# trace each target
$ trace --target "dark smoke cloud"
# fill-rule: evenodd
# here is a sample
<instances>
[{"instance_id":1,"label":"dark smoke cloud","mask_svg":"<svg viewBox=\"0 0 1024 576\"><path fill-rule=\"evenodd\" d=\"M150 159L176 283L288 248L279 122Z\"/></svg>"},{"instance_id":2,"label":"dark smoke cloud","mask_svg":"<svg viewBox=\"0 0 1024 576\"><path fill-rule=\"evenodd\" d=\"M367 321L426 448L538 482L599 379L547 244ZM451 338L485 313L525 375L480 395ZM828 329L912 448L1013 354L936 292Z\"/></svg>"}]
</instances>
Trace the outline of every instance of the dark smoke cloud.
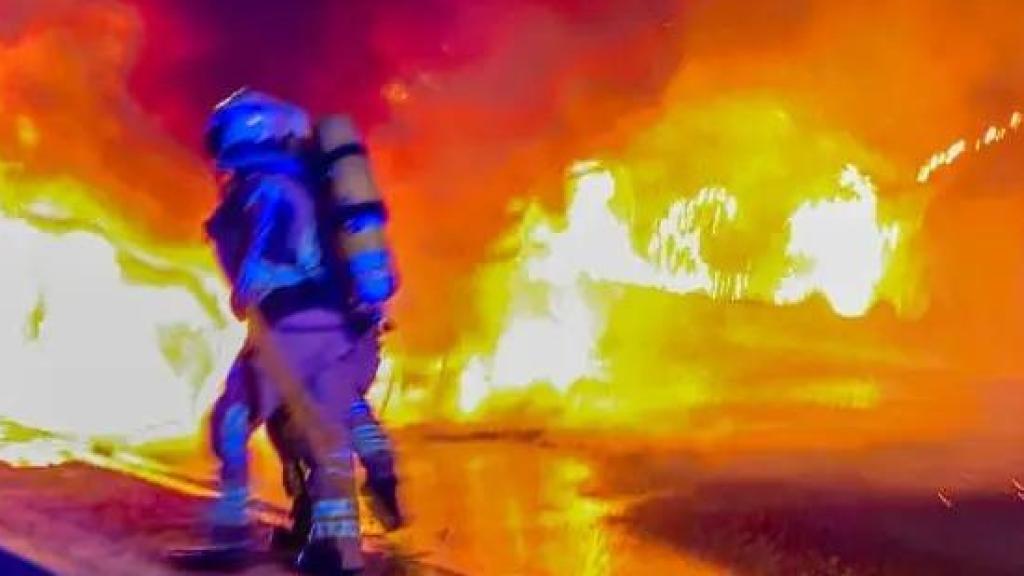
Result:
<instances>
[{"instance_id":1,"label":"dark smoke cloud","mask_svg":"<svg viewBox=\"0 0 1024 576\"><path fill-rule=\"evenodd\" d=\"M213 104L240 85L253 85L315 108L349 109L365 120L379 118L384 107L378 92L391 66L375 53L372 37L376 20L386 13L381 2L360 1L339 3L322 0L298 2L255 2L240 0L197 1L137 0L131 3L139 10L147 27L138 64L132 73L132 85L139 101L163 119L165 126L185 142L198 142L203 118ZM435 13L428 2L418 2L426 19ZM416 31L425 42L430 25L425 19L421 28ZM389 2L388 11L405 3ZM343 7L342 13L334 13L338 5Z\"/></svg>"}]
</instances>

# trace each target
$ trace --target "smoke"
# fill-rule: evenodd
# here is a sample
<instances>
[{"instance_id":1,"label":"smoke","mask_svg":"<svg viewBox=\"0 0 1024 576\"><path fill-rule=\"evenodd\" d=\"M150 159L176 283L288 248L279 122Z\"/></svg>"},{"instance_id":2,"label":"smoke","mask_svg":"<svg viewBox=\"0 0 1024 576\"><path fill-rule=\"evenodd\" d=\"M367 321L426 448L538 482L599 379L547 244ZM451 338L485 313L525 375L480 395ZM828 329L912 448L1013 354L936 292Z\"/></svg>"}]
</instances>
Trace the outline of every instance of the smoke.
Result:
<instances>
[{"instance_id":1,"label":"smoke","mask_svg":"<svg viewBox=\"0 0 1024 576\"><path fill-rule=\"evenodd\" d=\"M470 318L464 305L469 275L486 255L487 245L512 223L505 209L515 197L540 194L558 203L561 185L547 187L576 156L617 143L612 134L630 112L654 102L680 59L671 25L681 8L663 0L639 2L458 2L451 0L329 3L174 2L143 0L135 3L148 26L139 61L131 76L139 100L182 142L197 142L202 120L211 105L240 84L254 85L297 100L319 112L343 110L356 116L370 136L377 166L395 215L394 233L406 287L398 304L409 346L434 352L449 346Z\"/></svg>"},{"instance_id":2,"label":"smoke","mask_svg":"<svg viewBox=\"0 0 1024 576\"><path fill-rule=\"evenodd\" d=\"M434 0L269 2L176 0L2 1L0 12L0 156L24 174L62 174L82 181L118 214L163 240L192 242L214 195L197 150L205 114L218 99L244 83L299 101L317 112L350 111L368 132L380 178L394 211L394 234L405 285L398 307L402 345L428 354L448 349L466 326L479 322L471 300L474 272L491 257L490 246L517 218L507 208L527 197L558 211L564 201L560 179L566 166L578 158L611 157L645 168L631 187L638 207L655 213L675 198L707 185L727 184L753 216L735 231L730 244L708 247L707 258L742 268L746 251L762 249L760 237L801 199L826 196L830 190L814 184L853 160L876 181L882 209L915 233L887 290L923 295L917 309L927 311L911 338L930 343L952 363L993 374L1017 373L1019 362L1000 330L1020 319L1021 231L1013 219L1021 208L1020 139L952 168L925 186L914 181L918 168L933 152L1005 118L1024 101L1024 49L1017 27L1023 9L1014 1L905 0L850 2L807 0L755 3L739 0L540 0L521 2ZM968 329L950 328L962 316Z\"/></svg>"},{"instance_id":3,"label":"smoke","mask_svg":"<svg viewBox=\"0 0 1024 576\"><path fill-rule=\"evenodd\" d=\"M68 178L84 183L115 216L130 222L132 229L174 240L197 240L197 218L211 199L211 186L196 155L160 130L135 103L126 87L127 72L134 60L134 49L141 25L132 10L108 1L82 2L45 0L41 2L6 2L0 5L0 20L5 23L0 51L0 152L6 169L26 179L39 176ZM68 204L72 199L16 198L20 202L55 199Z\"/></svg>"}]
</instances>

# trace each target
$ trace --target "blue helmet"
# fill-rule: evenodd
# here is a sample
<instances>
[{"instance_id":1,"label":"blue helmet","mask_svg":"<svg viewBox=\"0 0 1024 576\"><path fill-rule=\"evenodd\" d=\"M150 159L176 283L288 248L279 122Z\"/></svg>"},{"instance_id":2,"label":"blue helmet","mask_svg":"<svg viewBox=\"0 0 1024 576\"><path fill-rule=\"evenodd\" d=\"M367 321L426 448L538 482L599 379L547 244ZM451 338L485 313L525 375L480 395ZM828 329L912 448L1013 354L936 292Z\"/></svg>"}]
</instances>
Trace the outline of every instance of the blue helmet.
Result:
<instances>
[{"instance_id":1,"label":"blue helmet","mask_svg":"<svg viewBox=\"0 0 1024 576\"><path fill-rule=\"evenodd\" d=\"M312 132L310 119L306 112L297 106L248 88L242 88L221 102L215 107L206 127L206 146L208 154L215 160L219 168L229 170L275 161L289 155L295 142L308 139Z\"/></svg>"}]
</instances>

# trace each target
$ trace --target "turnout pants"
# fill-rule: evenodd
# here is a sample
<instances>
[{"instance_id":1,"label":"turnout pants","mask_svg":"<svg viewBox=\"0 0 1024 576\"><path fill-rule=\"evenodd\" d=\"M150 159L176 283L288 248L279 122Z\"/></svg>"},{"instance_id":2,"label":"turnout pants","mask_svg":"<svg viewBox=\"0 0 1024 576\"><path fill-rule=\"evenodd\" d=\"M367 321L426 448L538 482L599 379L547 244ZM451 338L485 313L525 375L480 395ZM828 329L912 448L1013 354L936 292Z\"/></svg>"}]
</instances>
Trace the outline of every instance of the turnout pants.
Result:
<instances>
[{"instance_id":1,"label":"turnout pants","mask_svg":"<svg viewBox=\"0 0 1024 576\"><path fill-rule=\"evenodd\" d=\"M226 382L224 392L215 405L211 424L212 444L220 462L221 497L214 509L213 526L244 526L249 522L244 508L249 497L248 441L254 429L285 409L286 418L276 418L271 436L283 459L300 459L309 465L308 491L313 503L311 539L330 538L353 540L358 551L359 519L354 494L353 450L359 452L369 472L373 466L388 469L392 464L390 446L363 397L372 382L379 363L379 337L374 329L355 337L346 329L344 316L327 310L310 310L287 316L256 338L250 338L233 365ZM280 379L281 369L286 369L291 383L298 384L309 408L307 416L284 401ZM315 425L317 442L306 433Z\"/></svg>"}]
</instances>

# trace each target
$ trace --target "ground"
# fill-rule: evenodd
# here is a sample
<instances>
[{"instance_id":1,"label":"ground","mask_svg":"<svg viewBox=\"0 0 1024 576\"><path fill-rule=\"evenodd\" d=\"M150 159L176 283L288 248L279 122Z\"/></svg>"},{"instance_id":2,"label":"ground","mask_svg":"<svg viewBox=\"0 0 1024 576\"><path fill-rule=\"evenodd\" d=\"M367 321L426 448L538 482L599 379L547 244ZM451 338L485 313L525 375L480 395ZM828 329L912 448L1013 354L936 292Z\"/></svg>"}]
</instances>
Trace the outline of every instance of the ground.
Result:
<instances>
[{"instance_id":1,"label":"ground","mask_svg":"<svg viewBox=\"0 0 1024 576\"><path fill-rule=\"evenodd\" d=\"M664 445L613 445L605 439L556 439L544 434L442 434L417 432L401 435L405 495L412 521L410 528L390 538L370 534L371 574L557 575L656 574L817 575L867 576L1024 575L1024 502L1011 474L1021 463L1005 461L1000 469L971 466L986 446L908 447L836 452L767 452L710 455ZM159 559L166 547L191 540L203 511L204 500L118 472L81 462L46 468L0 468L0 547L60 574L171 574ZM265 469L263 493L272 503L281 499ZM246 572L255 575L288 573L270 562ZM946 474L950 458L962 463L959 474Z\"/></svg>"}]
</instances>

